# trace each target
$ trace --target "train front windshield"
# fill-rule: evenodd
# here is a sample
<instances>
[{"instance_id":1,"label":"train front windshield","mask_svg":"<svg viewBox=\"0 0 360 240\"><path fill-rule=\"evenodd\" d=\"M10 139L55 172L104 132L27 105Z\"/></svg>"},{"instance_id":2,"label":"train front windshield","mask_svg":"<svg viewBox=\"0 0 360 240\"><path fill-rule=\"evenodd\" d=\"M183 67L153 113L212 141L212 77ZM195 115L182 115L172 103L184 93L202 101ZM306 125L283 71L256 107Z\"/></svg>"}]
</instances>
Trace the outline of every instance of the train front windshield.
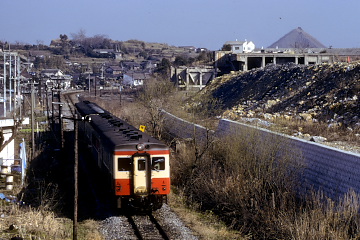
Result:
<instances>
[{"instance_id":1,"label":"train front windshield","mask_svg":"<svg viewBox=\"0 0 360 240\"><path fill-rule=\"evenodd\" d=\"M165 170L165 157L152 157L152 169L157 171L161 170Z\"/></svg>"},{"instance_id":2,"label":"train front windshield","mask_svg":"<svg viewBox=\"0 0 360 240\"><path fill-rule=\"evenodd\" d=\"M132 169L132 159L130 158L118 158L118 171L131 171Z\"/></svg>"}]
</instances>

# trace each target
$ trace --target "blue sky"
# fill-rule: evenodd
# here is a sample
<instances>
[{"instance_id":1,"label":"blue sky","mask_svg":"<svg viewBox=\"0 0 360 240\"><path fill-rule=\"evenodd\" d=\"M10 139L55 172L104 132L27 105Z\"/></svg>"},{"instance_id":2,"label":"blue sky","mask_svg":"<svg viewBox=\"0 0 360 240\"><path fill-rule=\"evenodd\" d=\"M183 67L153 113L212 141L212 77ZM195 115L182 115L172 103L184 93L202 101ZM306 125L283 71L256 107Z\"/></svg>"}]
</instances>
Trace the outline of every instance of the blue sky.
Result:
<instances>
[{"instance_id":1,"label":"blue sky","mask_svg":"<svg viewBox=\"0 0 360 240\"><path fill-rule=\"evenodd\" d=\"M332 46L336 48L343 48L360 47L360 18L357 14L360 10L360 0L224 0L77 0L1 0L0 27L0 41L17 42L35 44L40 42L48 45L52 39L58 38L60 34L66 34L71 38L71 33L76 33L83 29L88 37L98 34L105 35L114 40L124 41L134 39L150 42L166 43L170 45L204 47L214 51L220 49L225 42L231 40L252 40L257 47L267 47L292 30L299 27L317 39L326 46Z\"/></svg>"}]
</instances>

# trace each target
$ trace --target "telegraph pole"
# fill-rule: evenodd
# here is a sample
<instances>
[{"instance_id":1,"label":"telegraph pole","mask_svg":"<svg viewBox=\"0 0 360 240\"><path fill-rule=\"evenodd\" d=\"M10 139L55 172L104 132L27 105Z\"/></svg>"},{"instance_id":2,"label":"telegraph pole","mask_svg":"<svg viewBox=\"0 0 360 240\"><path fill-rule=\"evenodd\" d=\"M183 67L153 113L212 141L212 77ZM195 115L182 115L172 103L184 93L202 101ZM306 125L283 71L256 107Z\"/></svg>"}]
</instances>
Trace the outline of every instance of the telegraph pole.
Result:
<instances>
[{"instance_id":1,"label":"telegraph pole","mask_svg":"<svg viewBox=\"0 0 360 240\"><path fill-rule=\"evenodd\" d=\"M78 213L78 124L77 115L75 115L74 124L75 137L74 150L74 207L73 226L73 240L77 240L77 233Z\"/></svg>"},{"instance_id":2,"label":"telegraph pole","mask_svg":"<svg viewBox=\"0 0 360 240\"><path fill-rule=\"evenodd\" d=\"M92 118L88 115L84 118L79 118L77 114L74 114L73 117L63 117L61 118L72 120L74 123L74 175L74 199L73 226L73 240L77 240L78 219L78 181L79 165L79 161L78 144L79 146L78 140L79 136L78 131L78 121L86 121L90 122Z\"/></svg>"},{"instance_id":3,"label":"telegraph pole","mask_svg":"<svg viewBox=\"0 0 360 240\"><path fill-rule=\"evenodd\" d=\"M63 149L64 145L63 141L64 137L62 122L62 106L63 106L60 100L59 109L59 116L60 132L60 141L61 149Z\"/></svg>"},{"instance_id":4,"label":"telegraph pole","mask_svg":"<svg viewBox=\"0 0 360 240\"><path fill-rule=\"evenodd\" d=\"M51 123L52 129L54 132L55 127L53 126L55 126L54 121L54 103L53 105L54 99L54 89L52 86L51 91L51 95L53 96L51 96L52 112L52 116Z\"/></svg>"},{"instance_id":5,"label":"telegraph pole","mask_svg":"<svg viewBox=\"0 0 360 240\"><path fill-rule=\"evenodd\" d=\"M4 72L3 87L3 117L6 117L6 54L4 51Z\"/></svg>"},{"instance_id":6,"label":"telegraph pole","mask_svg":"<svg viewBox=\"0 0 360 240\"><path fill-rule=\"evenodd\" d=\"M17 64L18 57L19 56L15 55L14 70L14 81L13 90L14 88L13 97L14 114L14 119L16 116L16 111L17 109L16 110L17 105L16 107L17 91L17 85L16 81L18 76L18 62Z\"/></svg>"},{"instance_id":7,"label":"telegraph pole","mask_svg":"<svg viewBox=\"0 0 360 240\"><path fill-rule=\"evenodd\" d=\"M16 103L16 99L17 101L21 101L20 98L20 74L21 76L20 71L21 70L20 67L21 67L20 64L20 56L17 56L17 79L16 77L17 81L16 88L17 90L16 91L17 97L15 99L15 105ZM19 109L21 109L21 104L18 103ZM20 110L19 110L20 112L22 111Z\"/></svg>"},{"instance_id":8,"label":"telegraph pole","mask_svg":"<svg viewBox=\"0 0 360 240\"><path fill-rule=\"evenodd\" d=\"M89 96L91 92L90 87L90 70L89 68L88 81L88 88Z\"/></svg>"},{"instance_id":9,"label":"telegraph pole","mask_svg":"<svg viewBox=\"0 0 360 240\"><path fill-rule=\"evenodd\" d=\"M12 86L11 82L12 84L12 58L10 48L10 43L9 45L9 110L11 113L12 109L12 95L11 90Z\"/></svg>"},{"instance_id":10,"label":"telegraph pole","mask_svg":"<svg viewBox=\"0 0 360 240\"><path fill-rule=\"evenodd\" d=\"M31 84L31 140L32 144L31 159L35 158L34 157L35 149L35 145L34 128L34 101L34 78L33 81Z\"/></svg>"},{"instance_id":11,"label":"telegraph pole","mask_svg":"<svg viewBox=\"0 0 360 240\"><path fill-rule=\"evenodd\" d=\"M122 87L121 84L119 88L120 102L120 107L122 104L122 98L121 100L122 96Z\"/></svg>"}]
</instances>

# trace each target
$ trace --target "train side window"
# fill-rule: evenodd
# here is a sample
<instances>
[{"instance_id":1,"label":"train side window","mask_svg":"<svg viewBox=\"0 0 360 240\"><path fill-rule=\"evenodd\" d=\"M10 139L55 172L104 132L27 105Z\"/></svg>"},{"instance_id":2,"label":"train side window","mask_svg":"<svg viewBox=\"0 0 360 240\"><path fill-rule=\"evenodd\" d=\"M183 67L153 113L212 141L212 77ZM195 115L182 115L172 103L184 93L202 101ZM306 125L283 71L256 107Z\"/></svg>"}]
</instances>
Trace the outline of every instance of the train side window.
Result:
<instances>
[{"instance_id":1,"label":"train side window","mask_svg":"<svg viewBox=\"0 0 360 240\"><path fill-rule=\"evenodd\" d=\"M141 171L147 170L146 169L146 159L138 159L138 170Z\"/></svg>"},{"instance_id":2,"label":"train side window","mask_svg":"<svg viewBox=\"0 0 360 240\"><path fill-rule=\"evenodd\" d=\"M118 158L118 171L131 171L132 167L131 168L132 160L131 158Z\"/></svg>"},{"instance_id":3,"label":"train side window","mask_svg":"<svg viewBox=\"0 0 360 240\"><path fill-rule=\"evenodd\" d=\"M165 158L163 157L153 157L152 160L152 169L155 170L165 170Z\"/></svg>"}]
</instances>

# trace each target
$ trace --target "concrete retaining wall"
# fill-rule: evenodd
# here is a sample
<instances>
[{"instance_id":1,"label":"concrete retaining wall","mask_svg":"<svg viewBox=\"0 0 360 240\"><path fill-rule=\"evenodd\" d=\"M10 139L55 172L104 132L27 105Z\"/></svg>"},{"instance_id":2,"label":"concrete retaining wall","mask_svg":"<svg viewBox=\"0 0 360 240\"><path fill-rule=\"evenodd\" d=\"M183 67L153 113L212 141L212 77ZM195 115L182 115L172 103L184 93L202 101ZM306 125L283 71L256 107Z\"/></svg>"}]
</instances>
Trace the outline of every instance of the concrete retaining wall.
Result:
<instances>
[{"instance_id":1,"label":"concrete retaining wall","mask_svg":"<svg viewBox=\"0 0 360 240\"><path fill-rule=\"evenodd\" d=\"M209 137L213 136L215 132L209 130L204 127L187 121L177 117L167 112L163 111L162 110L164 120L163 125L167 132L168 132L174 137L182 138L183 139L191 139L195 138L197 142L203 142Z\"/></svg>"},{"instance_id":2,"label":"concrete retaining wall","mask_svg":"<svg viewBox=\"0 0 360 240\"><path fill-rule=\"evenodd\" d=\"M301 157L305 167L303 178L302 187L303 191L312 186L316 189L322 189L326 195L334 199L346 193L351 189L360 194L360 154L353 153L344 151L313 142L300 139L279 134L263 129L254 127L237 122L224 119L221 119L217 131L217 135L225 135L232 134L237 131L249 131L249 129L256 129L256 131L260 131L261 141L267 141L267 138L271 142L275 135L280 139L283 139L287 146L291 148L295 155L292 157Z\"/></svg>"},{"instance_id":3,"label":"concrete retaining wall","mask_svg":"<svg viewBox=\"0 0 360 240\"><path fill-rule=\"evenodd\" d=\"M290 149L294 158L296 158L303 163L305 167L302 179L302 185L299 190L306 190L311 187L318 189L322 189L326 195L334 199L344 194L351 189L360 194L360 154L351 153L334 148L326 146L313 142L295 138L272 132L265 129L258 128L230 120L222 119L219 123L218 128L214 134L219 137L234 134L241 132L257 131L256 135L259 139L259 148L266 142L274 143L275 139L278 144L282 144L283 149ZM164 111L164 126L172 135L181 138L192 138L195 136L198 141L204 140L209 135L209 131L203 127L181 119Z\"/></svg>"}]
</instances>

